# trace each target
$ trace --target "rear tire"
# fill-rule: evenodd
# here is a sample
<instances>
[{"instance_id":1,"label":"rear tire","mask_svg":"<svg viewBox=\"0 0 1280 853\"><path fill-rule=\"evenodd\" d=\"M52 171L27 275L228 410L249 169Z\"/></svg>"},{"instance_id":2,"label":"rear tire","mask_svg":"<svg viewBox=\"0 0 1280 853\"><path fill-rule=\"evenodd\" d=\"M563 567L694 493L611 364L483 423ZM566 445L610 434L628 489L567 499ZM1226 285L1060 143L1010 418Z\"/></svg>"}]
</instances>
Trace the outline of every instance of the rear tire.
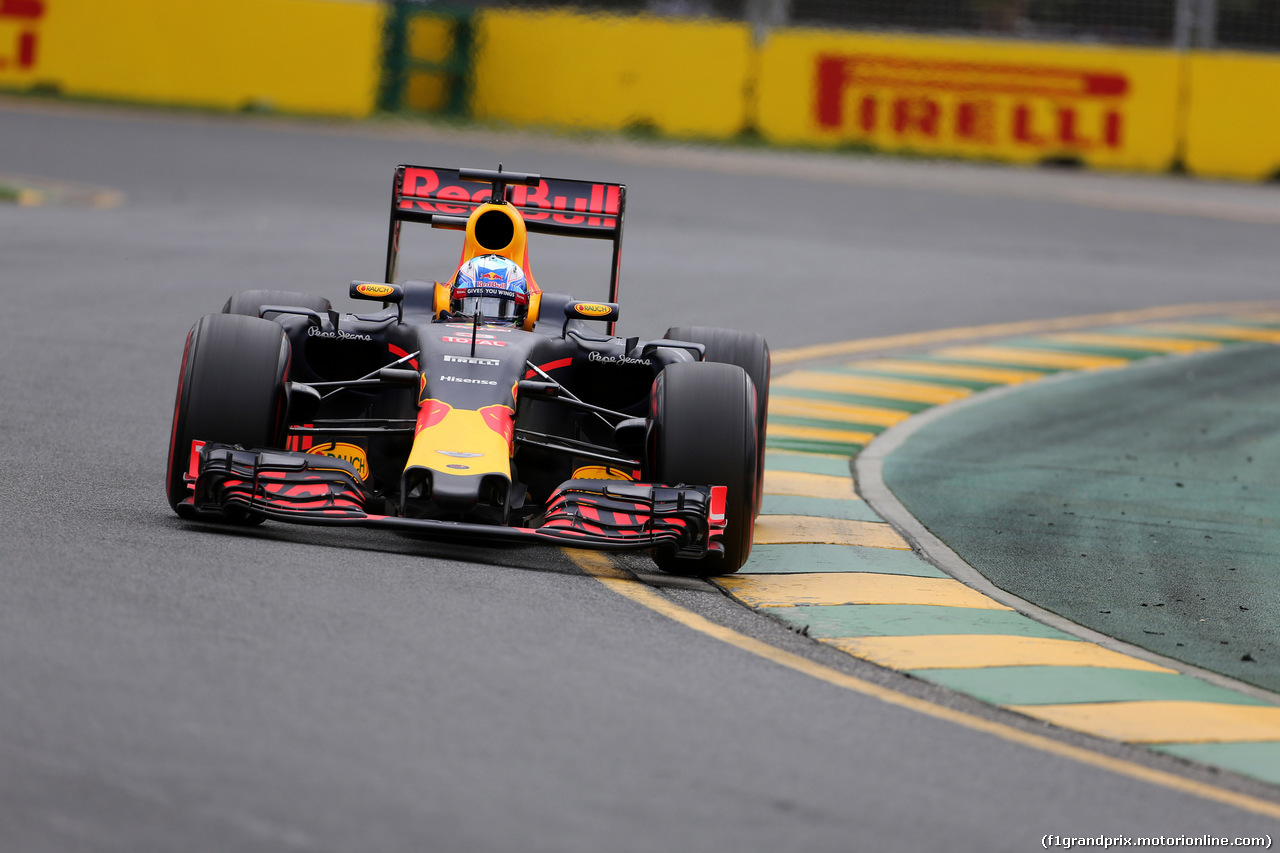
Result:
<instances>
[{"instance_id":1,"label":"rear tire","mask_svg":"<svg viewBox=\"0 0 1280 853\"><path fill-rule=\"evenodd\" d=\"M331 302L326 298L298 292L278 290L242 290L230 297L222 309L222 313L256 317L260 317L262 306L273 305L303 308L323 314L331 310Z\"/></svg>"},{"instance_id":2,"label":"rear tire","mask_svg":"<svg viewBox=\"0 0 1280 853\"><path fill-rule=\"evenodd\" d=\"M259 448L282 447L290 346L282 326L268 320L231 314L213 314L202 317L191 329L186 342L174 410L167 475L167 496L171 507L182 517L191 517L194 512L180 503L188 496L184 476L189 467L192 440Z\"/></svg>"},{"instance_id":3,"label":"rear tire","mask_svg":"<svg viewBox=\"0 0 1280 853\"><path fill-rule=\"evenodd\" d=\"M705 362L732 364L741 367L753 381L756 395L757 481L754 515L759 516L762 501L767 414L770 385L771 359L768 344L763 336L735 330L696 326L669 328L664 338L702 344L705 348Z\"/></svg>"},{"instance_id":4,"label":"rear tire","mask_svg":"<svg viewBox=\"0 0 1280 853\"><path fill-rule=\"evenodd\" d=\"M676 574L700 576L734 573L748 560L753 540L757 482L757 462L754 401L756 396L749 376L735 364L679 363L667 366L655 380L652 399L653 431L650 441L651 466L658 482L673 485L722 485L727 487L726 526L723 536L724 554L696 559L678 558L672 553L654 552L654 561L662 570Z\"/></svg>"}]
</instances>

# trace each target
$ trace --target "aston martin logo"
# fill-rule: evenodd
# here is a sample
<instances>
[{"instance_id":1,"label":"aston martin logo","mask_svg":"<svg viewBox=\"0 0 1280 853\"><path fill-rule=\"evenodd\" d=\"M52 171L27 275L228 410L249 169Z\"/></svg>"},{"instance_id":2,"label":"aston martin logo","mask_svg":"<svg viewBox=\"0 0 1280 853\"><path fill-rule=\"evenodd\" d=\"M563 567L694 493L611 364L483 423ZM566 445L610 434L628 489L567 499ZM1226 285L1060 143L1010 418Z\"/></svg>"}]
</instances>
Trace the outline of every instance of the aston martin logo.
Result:
<instances>
[{"instance_id":1,"label":"aston martin logo","mask_svg":"<svg viewBox=\"0 0 1280 853\"><path fill-rule=\"evenodd\" d=\"M479 453L473 453L442 450L438 450L435 452L454 458L474 458L483 456L485 454Z\"/></svg>"}]
</instances>

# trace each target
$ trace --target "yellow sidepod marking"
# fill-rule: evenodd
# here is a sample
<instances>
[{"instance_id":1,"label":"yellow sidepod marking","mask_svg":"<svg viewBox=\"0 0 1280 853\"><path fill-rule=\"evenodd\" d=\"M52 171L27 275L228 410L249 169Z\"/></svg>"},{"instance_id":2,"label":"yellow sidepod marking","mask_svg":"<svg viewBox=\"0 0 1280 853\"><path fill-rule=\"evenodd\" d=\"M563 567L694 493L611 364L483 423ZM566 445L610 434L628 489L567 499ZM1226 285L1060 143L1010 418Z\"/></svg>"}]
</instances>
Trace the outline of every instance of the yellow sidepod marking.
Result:
<instances>
[{"instance_id":1,"label":"yellow sidepod marking","mask_svg":"<svg viewBox=\"0 0 1280 853\"><path fill-rule=\"evenodd\" d=\"M1060 333L1043 336L1043 340L1061 343L1067 345L1090 346L1147 351L1187 353L1218 349L1222 346L1217 342L1184 338L1158 337L1104 333L1082 333Z\"/></svg>"},{"instance_id":2,"label":"yellow sidepod marking","mask_svg":"<svg viewBox=\"0 0 1280 853\"><path fill-rule=\"evenodd\" d=\"M853 655L881 665L901 670L977 668L1012 666L1080 666L1171 673L1176 671L1079 640L1003 635L925 635L923 636L836 638L820 640Z\"/></svg>"},{"instance_id":3,"label":"yellow sidepod marking","mask_svg":"<svg viewBox=\"0 0 1280 853\"><path fill-rule=\"evenodd\" d=\"M762 515L756 520L754 544L839 544L902 550L910 550L909 544L887 524L875 522L794 515Z\"/></svg>"},{"instance_id":4,"label":"yellow sidepod marking","mask_svg":"<svg viewBox=\"0 0 1280 853\"><path fill-rule=\"evenodd\" d=\"M854 490L851 477L799 472L779 471L766 468L764 476L764 493L768 495L795 496L831 499L859 500Z\"/></svg>"},{"instance_id":5,"label":"yellow sidepod marking","mask_svg":"<svg viewBox=\"0 0 1280 853\"><path fill-rule=\"evenodd\" d=\"M897 359L877 359L848 364L847 368L909 374L933 378L983 382L997 384L1017 384L1042 378L1044 373L1008 368L986 367Z\"/></svg>"},{"instance_id":6,"label":"yellow sidepod marking","mask_svg":"<svg viewBox=\"0 0 1280 853\"><path fill-rule=\"evenodd\" d=\"M933 404L944 404L970 395L972 391L968 388L914 381L812 371L798 371L786 375L772 383L774 391L792 388L858 395Z\"/></svg>"},{"instance_id":7,"label":"yellow sidepod marking","mask_svg":"<svg viewBox=\"0 0 1280 853\"><path fill-rule=\"evenodd\" d=\"M510 449L504 437L490 427L480 411L450 409L439 423L421 430L415 437L406 468L423 467L446 474L463 475L479 475L495 473L510 476Z\"/></svg>"},{"instance_id":8,"label":"yellow sidepod marking","mask_svg":"<svg viewBox=\"0 0 1280 853\"><path fill-rule=\"evenodd\" d=\"M1238 326L1221 324L1183 323L1166 323L1152 328L1158 331L1195 335L1253 342L1280 343L1280 330L1266 329L1249 326Z\"/></svg>"},{"instance_id":9,"label":"yellow sidepod marking","mask_svg":"<svg viewBox=\"0 0 1280 853\"><path fill-rule=\"evenodd\" d=\"M1008 706L1011 710L1067 728L1103 737L1132 743L1237 742L1280 740L1280 707L1229 704L1188 701L1131 701L1121 702L1026 706Z\"/></svg>"},{"instance_id":10,"label":"yellow sidepod marking","mask_svg":"<svg viewBox=\"0 0 1280 853\"><path fill-rule=\"evenodd\" d=\"M1264 800L1068 744L1006 724L942 706L868 681L783 650L713 622L676 604L616 566L607 554L564 548L566 555L584 571L611 591L695 631L783 667L843 689L1013 743L1143 782L1227 805L1248 812L1280 820L1280 805Z\"/></svg>"},{"instance_id":11,"label":"yellow sidepod marking","mask_svg":"<svg viewBox=\"0 0 1280 853\"><path fill-rule=\"evenodd\" d=\"M800 573L777 575L733 575L717 578L716 583L732 593L736 598L753 607L783 607L803 605L884 604L949 606L988 610L1007 610L1011 609L952 579L870 573L849 572L845 573Z\"/></svg>"},{"instance_id":12,"label":"yellow sidepod marking","mask_svg":"<svg viewBox=\"0 0 1280 853\"><path fill-rule=\"evenodd\" d=\"M771 393L768 408L769 415L800 417L832 421L839 421L880 426L891 426L904 420L912 414L908 411L886 408L852 405L806 398L792 397Z\"/></svg>"},{"instance_id":13,"label":"yellow sidepod marking","mask_svg":"<svg viewBox=\"0 0 1280 853\"><path fill-rule=\"evenodd\" d=\"M1090 355L1014 347L978 345L974 346L948 348L931 353L934 357L967 361L1004 363L1064 370L1088 370L1122 366L1130 363L1129 359L1112 356Z\"/></svg>"},{"instance_id":14,"label":"yellow sidepod marking","mask_svg":"<svg viewBox=\"0 0 1280 853\"><path fill-rule=\"evenodd\" d=\"M803 439L862 445L869 443L874 438L875 433L863 431L835 429L800 425L768 423L767 434L772 437ZM772 399L769 408L771 413L775 412Z\"/></svg>"}]
</instances>

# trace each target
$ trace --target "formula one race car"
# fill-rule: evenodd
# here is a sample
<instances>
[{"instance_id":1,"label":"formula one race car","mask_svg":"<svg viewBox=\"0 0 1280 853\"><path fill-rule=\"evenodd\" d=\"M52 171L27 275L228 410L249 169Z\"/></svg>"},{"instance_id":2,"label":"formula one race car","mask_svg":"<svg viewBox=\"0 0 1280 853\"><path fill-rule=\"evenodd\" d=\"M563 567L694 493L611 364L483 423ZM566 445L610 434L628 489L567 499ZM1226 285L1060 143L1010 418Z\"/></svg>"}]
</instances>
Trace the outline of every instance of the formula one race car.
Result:
<instances>
[{"instance_id":1,"label":"formula one race car","mask_svg":"<svg viewBox=\"0 0 1280 853\"><path fill-rule=\"evenodd\" d=\"M626 186L498 171L399 166L395 176L384 281L351 282L349 297L374 302L367 313L338 314L326 298L275 290L244 290L195 324L186 340L173 419L167 479L169 504L183 518L253 523L266 520L374 527L484 542L541 542L581 548L648 551L661 569L681 574L710 575L736 571L749 556L760 498L770 362L768 346L760 335L703 327L677 327L655 342L614 335ZM540 290L533 277L527 249L528 232L611 240L613 249L608 301L598 302ZM447 281L396 281L404 222L464 232L460 263Z\"/></svg>"}]
</instances>

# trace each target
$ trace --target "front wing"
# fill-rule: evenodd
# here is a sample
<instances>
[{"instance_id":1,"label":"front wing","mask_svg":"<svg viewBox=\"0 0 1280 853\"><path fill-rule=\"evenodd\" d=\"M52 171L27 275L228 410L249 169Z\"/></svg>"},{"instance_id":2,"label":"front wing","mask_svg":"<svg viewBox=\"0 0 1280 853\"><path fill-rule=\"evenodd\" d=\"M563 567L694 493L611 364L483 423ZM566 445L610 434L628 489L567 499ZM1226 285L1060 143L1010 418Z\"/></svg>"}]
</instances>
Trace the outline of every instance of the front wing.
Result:
<instances>
[{"instance_id":1,"label":"front wing","mask_svg":"<svg viewBox=\"0 0 1280 853\"><path fill-rule=\"evenodd\" d=\"M671 486L612 480L568 480L553 493L537 527L518 527L373 514L367 511L371 499L354 468L343 460L312 454L284 451L257 451L222 445L193 442L187 479L192 493L186 500L198 514L223 515L231 508L282 521L384 528L458 538L551 543L602 550L673 549L683 556L694 557L724 552L721 539L725 526L726 487L722 486Z\"/></svg>"}]
</instances>

